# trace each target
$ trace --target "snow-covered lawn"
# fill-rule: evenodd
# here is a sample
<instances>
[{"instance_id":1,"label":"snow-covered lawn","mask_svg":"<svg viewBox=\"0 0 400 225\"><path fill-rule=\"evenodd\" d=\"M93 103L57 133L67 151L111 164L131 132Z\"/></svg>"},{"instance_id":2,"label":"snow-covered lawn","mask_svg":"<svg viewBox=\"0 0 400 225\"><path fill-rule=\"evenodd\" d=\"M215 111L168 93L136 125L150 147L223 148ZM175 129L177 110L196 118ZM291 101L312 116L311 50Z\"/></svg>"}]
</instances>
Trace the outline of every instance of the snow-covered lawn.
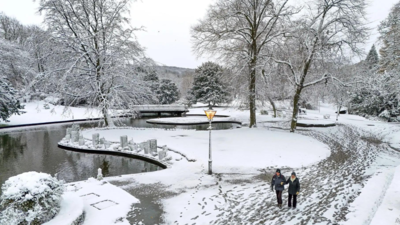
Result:
<instances>
[{"instance_id":1,"label":"snow-covered lawn","mask_svg":"<svg viewBox=\"0 0 400 225\"><path fill-rule=\"evenodd\" d=\"M138 199L121 189L105 181L99 181L93 178L90 178L86 181L71 183L67 184L67 193L70 192L74 193L82 199L85 215L85 219L83 225L94 225L105 224L103 225L114 224L129 225L129 223L126 219L127 214L132 208L132 204L140 203Z\"/></svg>"},{"instance_id":2,"label":"snow-covered lawn","mask_svg":"<svg viewBox=\"0 0 400 225\"><path fill-rule=\"evenodd\" d=\"M60 204L60 210L56 216L50 221L43 224L44 225L70 225L81 220L83 220L84 216L84 211L83 200L76 194L71 192L67 192L62 195L62 198Z\"/></svg>"},{"instance_id":3,"label":"snow-covered lawn","mask_svg":"<svg viewBox=\"0 0 400 225\"><path fill-rule=\"evenodd\" d=\"M282 167L298 167L307 166L317 162L329 156L330 152L328 147L320 142L303 135L291 133L284 131L272 131L265 128L249 129L251 128L238 128L240 129L222 130L216 130L212 131L212 149L213 165L215 173L240 173L257 172L259 169L271 166ZM207 131L182 130L142 129L141 130L135 129L124 128L120 129L91 129L81 132L85 138L91 138L93 133L99 133L101 137L105 137L108 141L119 141L120 136L124 135L128 135L128 139L132 139L136 142L140 142L152 139L157 139L158 145L166 145L171 148L184 154L191 159L195 159L201 163L207 164L208 158L208 148L209 143ZM197 171L201 171L198 167Z\"/></svg>"},{"instance_id":4,"label":"snow-covered lawn","mask_svg":"<svg viewBox=\"0 0 400 225\"><path fill-rule=\"evenodd\" d=\"M27 112L20 115L12 115L9 119L10 122L1 122L1 123L9 125L30 124L35 123L39 123L61 121L79 119L98 118L102 115L96 110L89 110L85 108L69 107L60 106L56 106L49 104L50 109L45 109L43 104L48 104L44 101L35 101L37 102L24 103L24 110L22 110Z\"/></svg>"}]
</instances>

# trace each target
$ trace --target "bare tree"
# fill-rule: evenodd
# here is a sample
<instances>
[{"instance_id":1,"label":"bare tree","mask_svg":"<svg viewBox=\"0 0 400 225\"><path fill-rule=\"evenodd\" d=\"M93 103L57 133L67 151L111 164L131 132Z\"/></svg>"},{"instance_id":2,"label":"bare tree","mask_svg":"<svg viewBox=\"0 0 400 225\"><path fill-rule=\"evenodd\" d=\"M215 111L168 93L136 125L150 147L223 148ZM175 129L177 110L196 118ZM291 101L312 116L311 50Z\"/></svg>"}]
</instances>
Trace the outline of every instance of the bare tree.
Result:
<instances>
[{"instance_id":1,"label":"bare tree","mask_svg":"<svg viewBox=\"0 0 400 225\"><path fill-rule=\"evenodd\" d=\"M64 59L59 65L54 66L47 74L58 75L57 87L60 92L71 99L70 104L74 102L84 100L91 106L97 106L104 116L106 126L113 125L109 111L113 108L127 108L131 105L145 102L152 97L150 91L133 70L134 65L142 63L146 61L143 50L136 40L134 32L138 30L130 27L128 17L131 0L67 0L61 1L41 0L39 11L45 13L45 22L56 42L61 43L63 50L62 54Z\"/></svg>"},{"instance_id":2,"label":"bare tree","mask_svg":"<svg viewBox=\"0 0 400 225\"><path fill-rule=\"evenodd\" d=\"M25 31L24 27L19 21L14 18L8 16L3 13L0 13L0 36L6 40L11 41L15 43L21 44L26 35L25 36Z\"/></svg>"},{"instance_id":3,"label":"bare tree","mask_svg":"<svg viewBox=\"0 0 400 225\"><path fill-rule=\"evenodd\" d=\"M291 31L284 35L284 39L278 43L280 53L285 51L284 57L277 57L272 56L275 62L286 65L290 72L286 75L295 88L293 99L293 110L290 132L295 132L297 121L297 116L299 108L299 102L303 89L327 80L329 78L335 79L324 67L324 62L344 56L350 53L362 54L361 45L367 38L367 29L364 22L365 8L366 4L364 0L314 0L305 5L302 12L298 15L299 19L291 21Z\"/></svg>"},{"instance_id":4,"label":"bare tree","mask_svg":"<svg viewBox=\"0 0 400 225\"><path fill-rule=\"evenodd\" d=\"M206 17L197 25L192 28L192 36L194 43L194 51L200 56L206 54L213 56L217 56L219 60L223 61L228 68L237 68L236 75L246 74L248 86L247 96L250 109L250 127L256 127L256 84L257 76L261 76L261 54L275 38L282 36L281 26L278 25L281 18L288 15L287 0L219 0L208 9Z\"/></svg>"}]
</instances>

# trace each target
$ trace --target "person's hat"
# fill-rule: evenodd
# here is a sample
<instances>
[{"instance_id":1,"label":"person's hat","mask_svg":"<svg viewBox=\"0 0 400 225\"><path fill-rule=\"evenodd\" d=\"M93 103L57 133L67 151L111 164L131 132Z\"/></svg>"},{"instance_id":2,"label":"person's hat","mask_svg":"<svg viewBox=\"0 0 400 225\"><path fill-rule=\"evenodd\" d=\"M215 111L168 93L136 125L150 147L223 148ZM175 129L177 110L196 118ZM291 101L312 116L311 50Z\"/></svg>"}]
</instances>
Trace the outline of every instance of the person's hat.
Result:
<instances>
[{"instance_id":1,"label":"person's hat","mask_svg":"<svg viewBox=\"0 0 400 225\"><path fill-rule=\"evenodd\" d=\"M290 174L296 176L296 173L294 171Z\"/></svg>"},{"instance_id":2,"label":"person's hat","mask_svg":"<svg viewBox=\"0 0 400 225\"><path fill-rule=\"evenodd\" d=\"M277 173L281 173L281 170L279 169L276 170Z\"/></svg>"}]
</instances>

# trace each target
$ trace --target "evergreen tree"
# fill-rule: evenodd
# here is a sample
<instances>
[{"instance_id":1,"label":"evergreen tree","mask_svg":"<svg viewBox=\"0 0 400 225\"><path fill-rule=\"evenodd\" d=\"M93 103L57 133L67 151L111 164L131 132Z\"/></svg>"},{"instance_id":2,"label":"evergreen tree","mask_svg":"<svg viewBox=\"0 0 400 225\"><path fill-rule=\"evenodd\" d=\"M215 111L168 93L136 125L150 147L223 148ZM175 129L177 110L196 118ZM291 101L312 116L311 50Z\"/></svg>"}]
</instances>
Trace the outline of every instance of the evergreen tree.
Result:
<instances>
[{"instance_id":1,"label":"evergreen tree","mask_svg":"<svg viewBox=\"0 0 400 225\"><path fill-rule=\"evenodd\" d=\"M158 75L156 71L152 70L151 71L147 71L145 72L146 74L143 79L150 88L153 94L157 94L157 92L159 88L160 83Z\"/></svg>"},{"instance_id":2,"label":"evergreen tree","mask_svg":"<svg viewBox=\"0 0 400 225\"><path fill-rule=\"evenodd\" d=\"M229 94L227 86L221 81L221 77L223 70L221 66L212 62L205 62L195 70L195 75L193 85L189 92L189 96L191 96L194 102L201 102L206 103L210 106L214 106L214 105L227 102L229 99Z\"/></svg>"},{"instance_id":3,"label":"evergreen tree","mask_svg":"<svg viewBox=\"0 0 400 225\"><path fill-rule=\"evenodd\" d=\"M392 8L388 16L379 26L380 39L383 43L383 46L380 50L381 60L380 58L379 71L381 73L386 71L389 72L393 70L398 69L400 65L400 2L397 2Z\"/></svg>"},{"instance_id":4,"label":"evergreen tree","mask_svg":"<svg viewBox=\"0 0 400 225\"><path fill-rule=\"evenodd\" d=\"M24 113L20 110L24 108L21 106L19 101L16 96L17 94L16 90L12 87L5 77L1 77L0 82L0 121L3 121L8 122L8 118L12 115L15 114L19 115L22 113Z\"/></svg>"},{"instance_id":5,"label":"evergreen tree","mask_svg":"<svg viewBox=\"0 0 400 225\"><path fill-rule=\"evenodd\" d=\"M160 104L171 104L178 100L179 98L179 92L177 87L175 83L168 79L162 79L159 84L159 86L157 91L157 95Z\"/></svg>"},{"instance_id":6,"label":"evergreen tree","mask_svg":"<svg viewBox=\"0 0 400 225\"><path fill-rule=\"evenodd\" d=\"M155 82L157 82L158 84L159 80L158 75L156 71L154 70L150 70L152 71L146 71L146 74L144 78L144 81Z\"/></svg>"},{"instance_id":7,"label":"evergreen tree","mask_svg":"<svg viewBox=\"0 0 400 225\"><path fill-rule=\"evenodd\" d=\"M379 59L378 54L376 50L375 45L373 45L370 50L365 60L366 66L370 69L375 69L379 62Z\"/></svg>"}]
</instances>

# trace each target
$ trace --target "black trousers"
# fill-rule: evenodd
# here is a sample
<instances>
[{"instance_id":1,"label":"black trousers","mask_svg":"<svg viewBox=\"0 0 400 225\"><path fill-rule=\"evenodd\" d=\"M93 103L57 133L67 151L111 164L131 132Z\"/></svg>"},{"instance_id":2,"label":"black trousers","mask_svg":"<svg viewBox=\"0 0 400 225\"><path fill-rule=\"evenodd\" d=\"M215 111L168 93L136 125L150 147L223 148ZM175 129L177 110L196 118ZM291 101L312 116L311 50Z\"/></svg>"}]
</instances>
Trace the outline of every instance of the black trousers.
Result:
<instances>
[{"instance_id":1,"label":"black trousers","mask_svg":"<svg viewBox=\"0 0 400 225\"><path fill-rule=\"evenodd\" d=\"M293 199L293 207L295 208L297 204L297 195L293 195L289 194L288 197L288 207L291 207L292 205L292 197Z\"/></svg>"},{"instance_id":2,"label":"black trousers","mask_svg":"<svg viewBox=\"0 0 400 225\"><path fill-rule=\"evenodd\" d=\"M280 191L276 190L277 200L278 204L282 204L282 192L284 191Z\"/></svg>"}]
</instances>

